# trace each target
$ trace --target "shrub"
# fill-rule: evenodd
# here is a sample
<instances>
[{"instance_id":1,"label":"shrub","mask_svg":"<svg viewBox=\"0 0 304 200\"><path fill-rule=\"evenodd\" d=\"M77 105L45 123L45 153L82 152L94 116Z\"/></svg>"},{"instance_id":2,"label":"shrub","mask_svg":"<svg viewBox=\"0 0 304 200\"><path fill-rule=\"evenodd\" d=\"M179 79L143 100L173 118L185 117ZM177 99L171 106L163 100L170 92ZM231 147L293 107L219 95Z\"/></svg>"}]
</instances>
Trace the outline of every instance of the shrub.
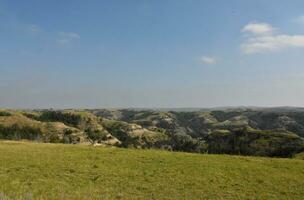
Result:
<instances>
[{"instance_id":1,"label":"shrub","mask_svg":"<svg viewBox=\"0 0 304 200\"><path fill-rule=\"evenodd\" d=\"M201 141L193 138L189 135L181 133L176 133L178 134L172 134L170 140L171 138L171 145L173 150L176 151L197 152L205 152L205 146L204 142Z\"/></svg>"},{"instance_id":2,"label":"shrub","mask_svg":"<svg viewBox=\"0 0 304 200\"><path fill-rule=\"evenodd\" d=\"M266 156L277 157L291 157L298 152L303 151L304 147L304 140L296 135L288 132L284 132L275 130L269 131L253 130L249 130L246 128L242 129L238 129L231 131L227 132L215 131L210 134L206 139L208 144L208 152L213 153L237 154L246 155Z\"/></svg>"},{"instance_id":3,"label":"shrub","mask_svg":"<svg viewBox=\"0 0 304 200\"><path fill-rule=\"evenodd\" d=\"M13 139L18 140L23 139L36 140L40 140L41 138L42 132L40 128L36 128L27 126L20 126L17 124L13 124L13 125L9 127L5 127L0 125L0 138L5 139Z\"/></svg>"},{"instance_id":4,"label":"shrub","mask_svg":"<svg viewBox=\"0 0 304 200\"><path fill-rule=\"evenodd\" d=\"M11 116L11 113L10 113L6 111L0 111L0 116Z\"/></svg>"},{"instance_id":5,"label":"shrub","mask_svg":"<svg viewBox=\"0 0 304 200\"><path fill-rule=\"evenodd\" d=\"M39 118L42 121L57 121L62 122L66 124L74 126L78 126L81 122L81 117L82 116L71 113L66 113L59 111L44 111Z\"/></svg>"},{"instance_id":6,"label":"shrub","mask_svg":"<svg viewBox=\"0 0 304 200\"><path fill-rule=\"evenodd\" d=\"M90 140L95 141L100 141L105 140L108 133L104 131L91 129L92 128L87 128L85 131L86 134Z\"/></svg>"}]
</instances>

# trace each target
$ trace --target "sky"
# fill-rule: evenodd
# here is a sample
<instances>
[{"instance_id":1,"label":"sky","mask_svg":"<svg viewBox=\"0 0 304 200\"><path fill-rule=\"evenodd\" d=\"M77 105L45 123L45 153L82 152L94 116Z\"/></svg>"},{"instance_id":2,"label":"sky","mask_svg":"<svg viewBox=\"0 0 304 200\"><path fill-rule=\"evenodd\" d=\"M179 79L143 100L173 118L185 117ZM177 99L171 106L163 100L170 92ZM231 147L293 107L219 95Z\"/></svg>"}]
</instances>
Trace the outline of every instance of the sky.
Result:
<instances>
[{"instance_id":1,"label":"sky","mask_svg":"<svg viewBox=\"0 0 304 200\"><path fill-rule=\"evenodd\" d=\"M157 108L240 106L304 106L304 0L231 0L227 1L219 0L68 0L0 0L0 108L119 108L142 107Z\"/></svg>"}]
</instances>

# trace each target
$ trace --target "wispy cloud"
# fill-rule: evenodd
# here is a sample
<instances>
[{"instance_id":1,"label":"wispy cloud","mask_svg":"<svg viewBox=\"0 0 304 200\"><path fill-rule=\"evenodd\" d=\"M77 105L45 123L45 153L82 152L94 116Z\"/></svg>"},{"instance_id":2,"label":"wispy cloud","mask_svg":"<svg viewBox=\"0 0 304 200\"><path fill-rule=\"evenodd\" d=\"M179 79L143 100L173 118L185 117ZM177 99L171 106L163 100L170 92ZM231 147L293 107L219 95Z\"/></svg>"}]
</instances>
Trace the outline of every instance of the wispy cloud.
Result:
<instances>
[{"instance_id":1,"label":"wispy cloud","mask_svg":"<svg viewBox=\"0 0 304 200\"><path fill-rule=\"evenodd\" d=\"M293 20L295 22L299 24L300 24L304 25L304 15L300 15L302 16L299 16Z\"/></svg>"},{"instance_id":2,"label":"wispy cloud","mask_svg":"<svg viewBox=\"0 0 304 200\"><path fill-rule=\"evenodd\" d=\"M60 37L62 37L70 39L77 39L81 37L76 33L74 32L60 32L58 33Z\"/></svg>"},{"instance_id":3,"label":"wispy cloud","mask_svg":"<svg viewBox=\"0 0 304 200\"><path fill-rule=\"evenodd\" d=\"M37 33L41 31L41 29L38 25L32 24L33 25L29 25L28 28L27 28L30 33Z\"/></svg>"},{"instance_id":4,"label":"wispy cloud","mask_svg":"<svg viewBox=\"0 0 304 200\"><path fill-rule=\"evenodd\" d=\"M260 53L272 51L276 51L284 49L291 47L304 47L304 35L276 35L274 36L267 36L263 37L249 38L246 42L242 44L242 50L247 54Z\"/></svg>"},{"instance_id":5,"label":"wispy cloud","mask_svg":"<svg viewBox=\"0 0 304 200\"><path fill-rule=\"evenodd\" d=\"M62 38L60 38L56 40L57 43L62 44L66 44L70 42L70 40L68 39Z\"/></svg>"},{"instance_id":6,"label":"wispy cloud","mask_svg":"<svg viewBox=\"0 0 304 200\"><path fill-rule=\"evenodd\" d=\"M203 64L212 65L217 63L217 59L215 57L209 56L202 56L200 59L200 60Z\"/></svg>"},{"instance_id":7,"label":"wispy cloud","mask_svg":"<svg viewBox=\"0 0 304 200\"><path fill-rule=\"evenodd\" d=\"M242 30L242 32L246 32L251 34L260 35L265 35L272 34L276 29L269 24L265 23L250 23L246 25Z\"/></svg>"},{"instance_id":8,"label":"wispy cloud","mask_svg":"<svg viewBox=\"0 0 304 200\"><path fill-rule=\"evenodd\" d=\"M241 44L241 48L244 53L247 54L263 53L268 52L283 50L284 49L294 47L304 47L304 35L296 35L278 34L274 32L275 28L274 29L271 25L264 23L260 23L259 26L256 23L254 27L252 24L249 24L244 27L241 32L249 32L253 34L246 37L245 41Z\"/></svg>"},{"instance_id":9,"label":"wispy cloud","mask_svg":"<svg viewBox=\"0 0 304 200\"><path fill-rule=\"evenodd\" d=\"M62 44L67 44L73 41L74 40L76 40L80 38L79 34L78 34L74 32L58 32L58 38L56 39L57 43Z\"/></svg>"}]
</instances>

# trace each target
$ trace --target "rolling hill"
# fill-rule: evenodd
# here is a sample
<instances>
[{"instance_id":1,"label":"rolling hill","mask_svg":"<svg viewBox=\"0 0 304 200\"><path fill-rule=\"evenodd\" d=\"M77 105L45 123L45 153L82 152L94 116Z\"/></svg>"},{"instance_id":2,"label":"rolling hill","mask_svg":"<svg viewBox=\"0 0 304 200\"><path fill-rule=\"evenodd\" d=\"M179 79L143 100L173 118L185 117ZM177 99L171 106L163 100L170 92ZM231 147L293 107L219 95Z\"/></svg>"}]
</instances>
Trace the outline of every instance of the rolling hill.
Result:
<instances>
[{"instance_id":1,"label":"rolling hill","mask_svg":"<svg viewBox=\"0 0 304 200\"><path fill-rule=\"evenodd\" d=\"M0 110L0 139L20 140L24 139L50 143L85 144L99 146L116 146L128 148L151 149L164 149L172 151L243 155L278 157L291 157L304 151L304 112L298 108L291 109L287 108L260 109L230 108L231 109L218 110L181 112L173 111L118 109L103 109L81 110L74 109L66 110Z\"/></svg>"}]
</instances>

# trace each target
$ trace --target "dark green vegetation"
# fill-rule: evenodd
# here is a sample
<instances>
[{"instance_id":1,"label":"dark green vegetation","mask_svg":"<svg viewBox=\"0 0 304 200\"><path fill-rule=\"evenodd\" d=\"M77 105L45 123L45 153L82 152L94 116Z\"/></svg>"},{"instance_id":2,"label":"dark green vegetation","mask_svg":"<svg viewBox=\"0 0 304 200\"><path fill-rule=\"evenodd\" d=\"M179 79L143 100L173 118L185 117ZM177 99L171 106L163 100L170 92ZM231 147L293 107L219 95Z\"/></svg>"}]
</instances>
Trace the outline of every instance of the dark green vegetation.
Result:
<instances>
[{"instance_id":1,"label":"dark green vegetation","mask_svg":"<svg viewBox=\"0 0 304 200\"><path fill-rule=\"evenodd\" d=\"M283 157L291 157L304 151L304 109L289 108L271 109L243 109L208 110L186 112L124 109L118 110L103 109L91 110L48 110L22 111L4 110L0 111L0 138L16 140L25 139L55 143L81 143L99 145L111 145L129 148L140 148L144 149L151 148L178 151L207 153Z\"/></svg>"},{"instance_id":2,"label":"dark green vegetation","mask_svg":"<svg viewBox=\"0 0 304 200\"><path fill-rule=\"evenodd\" d=\"M100 148L84 145L46 144L25 142L0 141L0 196L12 199L35 199L46 200L71 199L75 200L90 199L277 199L303 199L304 193L304 161L299 159L288 159L216 155L194 154L153 150L142 150L118 148Z\"/></svg>"}]
</instances>

